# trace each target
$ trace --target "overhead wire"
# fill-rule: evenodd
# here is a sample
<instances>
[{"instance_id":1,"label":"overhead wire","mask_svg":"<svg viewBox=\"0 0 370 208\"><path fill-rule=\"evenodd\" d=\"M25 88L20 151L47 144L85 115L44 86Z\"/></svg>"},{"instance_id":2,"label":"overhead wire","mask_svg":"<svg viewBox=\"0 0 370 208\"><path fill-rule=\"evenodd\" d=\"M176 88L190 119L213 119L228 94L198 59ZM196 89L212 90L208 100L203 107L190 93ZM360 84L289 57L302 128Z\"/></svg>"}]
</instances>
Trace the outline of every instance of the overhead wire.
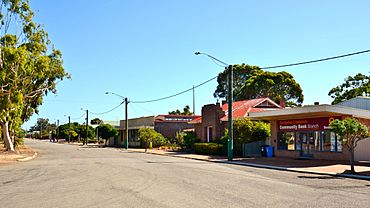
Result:
<instances>
[{"instance_id":1,"label":"overhead wire","mask_svg":"<svg viewBox=\"0 0 370 208\"><path fill-rule=\"evenodd\" d=\"M124 103L124 101L120 103L120 104L113 108L107 111L99 113L90 112L91 114L96 115L101 115L109 113L113 111L119 107Z\"/></svg>"},{"instance_id":2,"label":"overhead wire","mask_svg":"<svg viewBox=\"0 0 370 208\"><path fill-rule=\"evenodd\" d=\"M308 61L301 62L288 64L280 65L265 67L261 67L261 69L271 69L287 67L295 66L300 65L309 64L313 63L326 61L336 59L352 56L370 52L370 49L366 50L365 50L357 52L341 55L325 58ZM204 82L193 87L175 94L168 96L156 99L141 101L130 101L133 103L148 103L160 101L164 100L183 94L201 86L217 78L219 76L215 76ZM212 57L211 60L217 64L218 66L222 66L219 64L218 65ZM225 63L223 62L222 62L223 64Z\"/></svg>"},{"instance_id":3,"label":"overhead wire","mask_svg":"<svg viewBox=\"0 0 370 208\"><path fill-rule=\"evenodd\" d=\"M336 59L342 58L350 56L358 55L363 53L367 53L370 52L370 48L369 50L366 50L352 53L331 57L319 59L308 61L301 62L289 64L280 65L267 67L263 67L260 69L272 69L276 68L289 67L294 66L307 64L319 62L331 60Z\"/></svg>"}]
</instances>

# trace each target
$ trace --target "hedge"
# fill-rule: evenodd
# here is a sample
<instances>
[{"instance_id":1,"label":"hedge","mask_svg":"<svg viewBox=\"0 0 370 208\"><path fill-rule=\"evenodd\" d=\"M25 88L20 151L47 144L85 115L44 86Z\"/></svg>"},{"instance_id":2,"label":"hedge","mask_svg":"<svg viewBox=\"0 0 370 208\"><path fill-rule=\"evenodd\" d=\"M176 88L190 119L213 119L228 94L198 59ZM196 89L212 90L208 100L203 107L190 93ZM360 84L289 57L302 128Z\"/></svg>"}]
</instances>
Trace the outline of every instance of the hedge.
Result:
<instances>
[{"instance_id":1,"label":"hedge","mask_svg":"<svg viewBox=\"0 0 370 208\"><path fill-rule=\"evenodd\" d=\"M194 146L194 152L197 154L214 155L220 155L224 153L224 145L215 143L195 143Z\"/></svg>"}]
</instances>

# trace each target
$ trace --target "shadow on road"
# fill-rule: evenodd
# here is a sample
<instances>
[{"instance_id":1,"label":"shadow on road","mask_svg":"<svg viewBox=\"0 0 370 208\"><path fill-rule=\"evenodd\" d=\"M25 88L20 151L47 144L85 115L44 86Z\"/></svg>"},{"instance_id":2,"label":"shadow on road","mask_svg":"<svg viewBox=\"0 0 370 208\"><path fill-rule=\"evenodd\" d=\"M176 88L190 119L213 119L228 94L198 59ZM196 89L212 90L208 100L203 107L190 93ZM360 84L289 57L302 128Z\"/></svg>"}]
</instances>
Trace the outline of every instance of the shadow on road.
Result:
<instances>
[{"instance_id":1,"label":"shadow on road","mask_svg":"<svg viewBox=\"0 0 370 208\"><path fill-rule=\"evenodd\" d=\"M311 179L331 179L342 180L343 178L331 176L298 176L298 178Z\"/></svg>"}]
</instances>

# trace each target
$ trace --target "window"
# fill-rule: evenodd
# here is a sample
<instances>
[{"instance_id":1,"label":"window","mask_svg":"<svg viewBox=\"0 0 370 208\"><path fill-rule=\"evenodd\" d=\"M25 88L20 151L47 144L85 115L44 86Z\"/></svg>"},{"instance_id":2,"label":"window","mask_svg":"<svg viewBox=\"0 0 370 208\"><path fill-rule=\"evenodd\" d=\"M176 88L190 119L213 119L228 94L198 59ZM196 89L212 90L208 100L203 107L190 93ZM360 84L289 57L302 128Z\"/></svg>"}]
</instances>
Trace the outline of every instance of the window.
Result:
<instances>
[{"instance_id":1,"label":"window","mask_svg":"<svg viewBox=\"0 0 370 208\"><path fill-rule=\"evenodd\" d=\"M340 137L338 136L333 132L327 131L322 132L323 135L322 140L322 151L338 152L342 152L342 141Z\"/></svg>"},{"instance_id":2,"label":"window","mask_svg":"<svg viewBox=\"0 0 370 208\"><path fill-rule=\"evenodd\" d=\"M279 136L278 147L278 149L283 150L295 150L295 141L294 132L281 132Z\"/></svg>"}]
</instances>

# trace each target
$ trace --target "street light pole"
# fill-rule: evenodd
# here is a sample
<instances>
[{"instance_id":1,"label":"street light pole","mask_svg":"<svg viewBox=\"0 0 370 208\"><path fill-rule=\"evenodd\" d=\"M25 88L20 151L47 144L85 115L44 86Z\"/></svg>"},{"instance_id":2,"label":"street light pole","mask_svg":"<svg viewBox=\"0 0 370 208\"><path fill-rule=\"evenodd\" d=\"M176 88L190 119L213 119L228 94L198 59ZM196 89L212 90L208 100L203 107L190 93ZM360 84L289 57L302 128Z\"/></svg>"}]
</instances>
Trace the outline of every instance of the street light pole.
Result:
<instances>
[{"instance_id":1,"label":"street light pole","mask_svg":"<svg viewBox=\"0 0 370 208\"><path fill-rule=\"evenodd\" d=\"M125 103L125 122L124 137L125 149L127 150L129 145L128 138L128 104L129 102L127 97L124 97L118 94L111 92L107 92L104 94L112 94L119 97L123 99L123 102L121 103Z\"/></svg>"},{"instance_id":2,"label":"street light pole","mask_svg":"<svg viewBox=\"0 0 370 208\"><path fill-rule=\"evenodd\" d=\"M228 94L227 98L228 104L228 153L227 151L228 156L228 160L231 161L233 160L233 118L232 114L233 96L233 66L226 63L206 53L196 52L195 51L195 55L203 55L207 56L213 60L224 65L228 73L227 86L228 84Z\"/></svg>"},{"instance_id":3,"label":"street light pole","mask_svg":"<svg viewBox=\"0 0 370 208\"><path fill-rule=\"evenodd\" d=\"M128 101L127 96L124 100L125 104L125 135L126 147L125 147L127 151L129 143L128 140Z\"/></svg>"},{"instance_id":4,"label":"street light pole","mask_svg":"<svg viewBox=\"0 0 370 208\"><path fill-rule=\"evenodd\" d=\"M68 116L68 143L70 143L70 116Z\"/></svg>"},{"instance_id":5,"label":"street light pole","mask_svg":"<svg viewBox=\"0 0 370 208\"><path fill-rule=\"evenodd\" d=\"M230 65L227 67L228 73L228 130L228 160L231 161L232 161L233 157L233 118L232 114L233 96L233 69L232 65Z\"/></svg>"},{"instance_id":6,"label":"street light pole","mask_svg":"<svg viewBox=\"0 0 370 208\"><path fill-rule=\"evenodd\" d=\"M88 144L88 110L86 110L86 140L85 141L87 146Z\"/></svg>"}]
</instances>

